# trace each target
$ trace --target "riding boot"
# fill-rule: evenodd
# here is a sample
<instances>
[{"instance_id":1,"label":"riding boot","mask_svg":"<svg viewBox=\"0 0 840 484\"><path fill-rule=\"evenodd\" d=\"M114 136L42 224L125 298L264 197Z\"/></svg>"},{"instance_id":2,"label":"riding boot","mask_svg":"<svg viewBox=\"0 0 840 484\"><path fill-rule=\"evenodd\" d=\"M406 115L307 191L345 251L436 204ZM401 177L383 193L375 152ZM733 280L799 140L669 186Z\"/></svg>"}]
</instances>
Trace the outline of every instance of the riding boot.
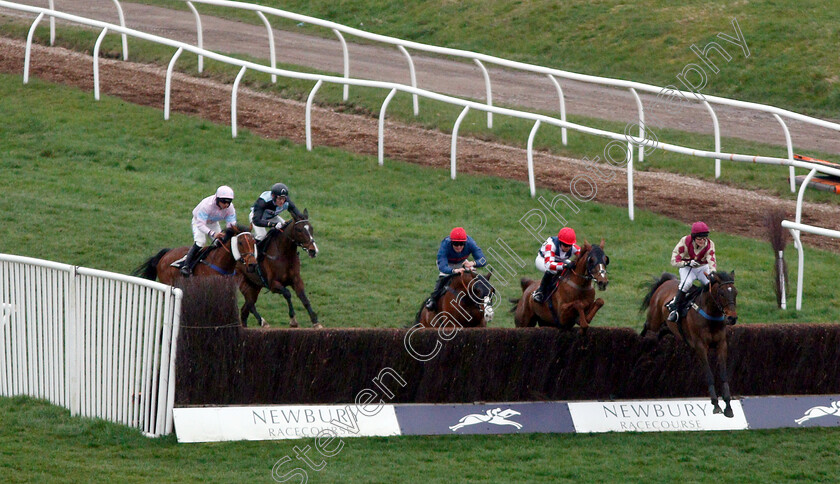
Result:
<instances>
[{"instance_id":1,"label":"riding boot","mask_svg":"<svg viewBox=\"0 0 840 484\"><path fill-rule=\"evenodd\" d=\"M680 318L684 311L687 301L687 293L680 290L677 293L674 303L674 308L671 312L668 317L668 321L676 323Z\"/></svg>"},{"instance_id":2,"label":"riding boot","mask_svg":"<svg viewBox=\"0 0 840 484\"><path fill-rule=\"evenodd\" d=\"M540 303L544 301L545 296L550 290L550 285L552 280L554 276L550 271L546 271L543 276L539 288L532 295L535 302Z\"/></svg>"},{"instance_id":3,"label":"riding boot","mask_svg":"<svg viewBox=\"0 0 840 484\"><path fill-rule=\"evenodd\" d=\"M195 263L196 256L201 248L197 244L193 244L190 248L188 252L185 260L183 264L180 269L181 274L185 277L189 277L192 272L193 266Z\"/></svg>"},{"instance_id":4,"label":"riding boot","mask_svg":"<svg viewBox=\"0 0 840 484\"><path fill-rule=\"evenodd\" d=\"M440 276L435 287L435 288L426 302L425 307L431 311L435 311L436 304L438 299L441 295L445 284L446 276Z\"/></svg>"}]
</instances>

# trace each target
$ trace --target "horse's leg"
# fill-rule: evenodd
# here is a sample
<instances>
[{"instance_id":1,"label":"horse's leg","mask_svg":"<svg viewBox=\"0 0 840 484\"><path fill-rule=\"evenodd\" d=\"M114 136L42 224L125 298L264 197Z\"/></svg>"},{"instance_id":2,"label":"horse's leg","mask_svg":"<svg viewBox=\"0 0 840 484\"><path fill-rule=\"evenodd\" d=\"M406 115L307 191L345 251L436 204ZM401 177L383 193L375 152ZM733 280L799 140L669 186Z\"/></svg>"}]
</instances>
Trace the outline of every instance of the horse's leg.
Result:
<instances>
[{"instance_id":1,"label":"horse's leg","mask_svg":"<svg viewBox=\"0 0 840 484\"><path fill-rule=\"evenodd\" d=\"M724 416L731 418L735 415L731 407L731 396L728 381L726 360L727 356L727 347L725 339L718 343L716 354L717 364L720 377L722 381L722 397L725 403Z\"/></svg>"},{"instance_id":2,"label":"horse's leg","mask_svg":"<svg viewBox=\"0 0 840 484\"><path fill-rule=\"evenodd\" d=\"M295 311L293 306L291 293L287 287L283 286L278 283L279 287L278 291L286 300L288 306L290 322L290 328L298 328L299 324L296 319L295 315Z\"/></svg>"},{"instance_id":3,"label":"horse's leg","mask_svg":"<svg viewBox=\"0 0 840 484\"><path fill-rule=\"evenodd\" d=\"M595 315L605 303L602 298L598 298L589 306L588 311L586 314L587 325L593 320Z\"/></svg>"},{"instance_id":4,"label":"horse's leg","mask_svg":"<svg viewBox=\"0 0 840 484\"><path fill-rule=\"evenodd\" d=\"M713 413L718 414L723 413L719 405L715 387L714 375L710 366L708 356L708 349L702 341L698 341L695 347L697 354L700 358L703 365L707 385L713 408Z\"/></svg>"},{"instance_id":5,"label":"horse's leg","mask_svg":"<svg viewBox=\"0 0 840 484\"><path fill-rule=\"evenodd\" d=\"M301 301L309 314L312 323L314 328L322 328L323 326L318 322L318 318L316 313L312 310L311 304L305 292L304 288L304 284L301 278L297 277L294 282L293 286L296 293L298 297Z\"/></svg>"}]
</instances>

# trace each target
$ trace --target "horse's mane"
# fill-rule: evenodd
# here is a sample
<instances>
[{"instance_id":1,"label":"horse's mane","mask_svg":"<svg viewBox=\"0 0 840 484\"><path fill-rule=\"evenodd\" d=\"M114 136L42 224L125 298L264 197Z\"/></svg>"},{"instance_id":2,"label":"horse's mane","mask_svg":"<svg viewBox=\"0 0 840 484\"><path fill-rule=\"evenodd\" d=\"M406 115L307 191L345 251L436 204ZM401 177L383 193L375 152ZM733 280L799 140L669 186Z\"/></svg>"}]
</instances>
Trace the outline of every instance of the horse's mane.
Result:
<instances>
[{"instance_id":1,"label":"horse's mane","mask_svg":"<svg viewBox=\"0 0 840 484\"><path fill-rule=\"evenodd\" d=\"M278 227L275 227L268 231L266 236L262 241L261 245L266 247L278 236L283 233L283 230L295 219L291 218Z\"/></svg>"},{"instance_id":2,"label":"horse's mane","mask_svg":"<svg viewBox=\"0 0 840 484\"><path fill-rule=\"evenodd\" d=\"M249 227L240 224L236 224L232 227L225 228L224 233L224 242L229 241L232 237L241 233L247 232L251 231Z\"/></svg>"},{"instance_id":3,"label":"horse's mane","mask_svg":"<svg viewBox=\"0 0 840 484\"><path fill-rule=\"evenodd\" d=\"M730 273L726 272L715 271L710 274L710 276L715 275L720 283L734 283L734 279ZM698 295L704 293L709 292L711 284L703 285L702 288L698 291Z\"/></svg>"}]
</instances>

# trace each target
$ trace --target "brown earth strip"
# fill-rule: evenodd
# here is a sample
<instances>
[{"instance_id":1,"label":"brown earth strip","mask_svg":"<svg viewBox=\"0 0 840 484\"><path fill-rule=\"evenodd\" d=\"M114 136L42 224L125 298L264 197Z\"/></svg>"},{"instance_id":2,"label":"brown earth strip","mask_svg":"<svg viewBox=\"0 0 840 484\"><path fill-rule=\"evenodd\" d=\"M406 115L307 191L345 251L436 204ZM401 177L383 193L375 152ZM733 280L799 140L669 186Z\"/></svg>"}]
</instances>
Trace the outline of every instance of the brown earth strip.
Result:
<instances>
[{"instance_id":1,"label":"brown earth strip","mask_svg":"<svg viewBox=\"0 0 840 484\"><path fill-rule=\"evenodd\" d=\"M634 172L635 208L656 212L689 223L699 219L708 220L713 230L765 239L764 216L779 207L792 220L796 204L753 191L734 188L667 173ZM268 138L286 137L297 143L304 143L305 104L242 88L239 93L238 125ZM107 59L100 59L100 92L134 103L163 109L165 68ZM377 155L377 118L336 112L331 109L316 107L313 111L313 145L327 145L366 155ZM386 157L439 168L449 168L451 135L386 121L385 147ZM465 137L458 139L458 172L488 175L527 181L526 154L524 149ZM217 123L230 124L230 85L176 73L173 78L171 105L172 111L198 116ZM30 76L93 91L92 57L65 49L34 45ZM583 161L537 152L534 157L537 186L568 193L573 175L587 170ZM627 205L626 170L601 166L616 176L611 181L599 184L595 201L620 206ZM23 74L24 42L0 38L0 72ZM836 208L824 204L805 203L802 222L840 230L840 219ZM804 243L840 253L840 240L803 234Z\"/></svg>"}]
</instances>

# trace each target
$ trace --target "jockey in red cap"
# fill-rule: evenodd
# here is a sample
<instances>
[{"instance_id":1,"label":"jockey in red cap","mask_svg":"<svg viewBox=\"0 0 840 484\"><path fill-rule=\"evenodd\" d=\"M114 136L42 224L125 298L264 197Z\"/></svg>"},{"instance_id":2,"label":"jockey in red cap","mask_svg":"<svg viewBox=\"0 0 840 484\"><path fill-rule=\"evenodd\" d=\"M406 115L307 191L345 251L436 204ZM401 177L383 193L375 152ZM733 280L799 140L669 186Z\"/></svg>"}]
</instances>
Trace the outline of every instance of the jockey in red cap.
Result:
<instances>
[{"instance_id":1,"label":"jockey in red cap","mask_svg":"<svg viewBox=\"0 0 840 484\"><path fill-rule=\"evenodd\" d=\"M716 270L715 245L709 237L709 227L702 220L692 224L690 235L683 237L672 251L671 265L679 268L680 282L679 287L668 321L677 322L684 313L687 302L687 294L695 279L700 281L704 285L710 283L707 274Z\"/></svg>"},{"instance_id":2,"label":"jockey in red cap","mask_svg":"<svg viewBox=\"0 0 840 484\"><path fill-rule=\"evenodd\" d=\"M437 263L440 274L435 288L425 305L430 311L435 309L438 298L442 295L448 281L452 276L473 268L486 266L487 262L481 249L462 227L455 227L450 233L449 237L444 238L441 242L437 256ZM473 261L467 260L472 255Z\"/></svg>"},{"instance_id":3,"label":"jockey in red cap","mask_svg":"<svg viewBox=\"0 0 840 484\"><path fill-rule=\"evenodd\" d=\"M571 258L581 250L576 244L576 235L574 230L570 227L564 227L558 233L556 237L550 237L543 243L537 256L535 262L537 269L544 273L540 286L532 295L535 302L539 303L543 302L550 289L550 284L558 272L562 273L567 267L574 267Z\"/></svg>"}]
</instances>

